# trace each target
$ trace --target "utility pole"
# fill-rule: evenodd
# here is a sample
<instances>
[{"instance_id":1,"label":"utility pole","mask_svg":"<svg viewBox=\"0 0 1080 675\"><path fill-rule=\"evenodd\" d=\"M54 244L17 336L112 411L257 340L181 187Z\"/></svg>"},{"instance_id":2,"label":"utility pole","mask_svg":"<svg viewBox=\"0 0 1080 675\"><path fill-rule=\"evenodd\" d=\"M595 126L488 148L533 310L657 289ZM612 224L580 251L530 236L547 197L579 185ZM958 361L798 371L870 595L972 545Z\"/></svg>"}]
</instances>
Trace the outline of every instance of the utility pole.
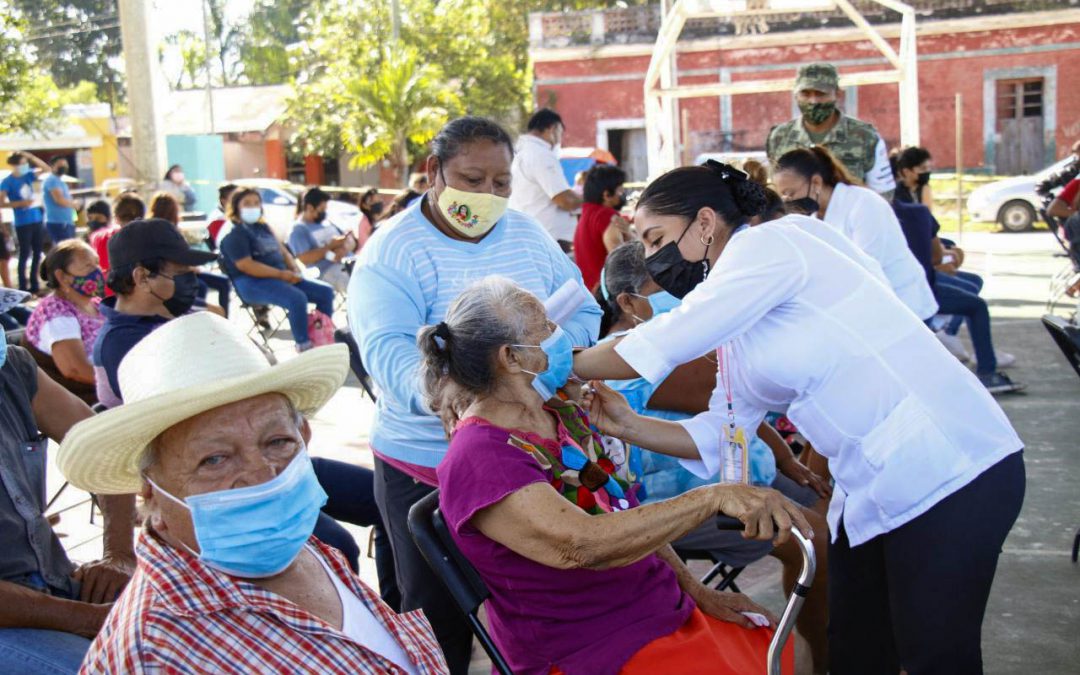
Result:
<instances>
[{"instance_id":1,"label":"utility pole","mask_svg":"<svg viewBox=\"0 0 1080 675\"><path fill-rule=\"evenodd\" d=\"M133 163L135 171L135 178L139 191L147 194L152 191L162 172L164 155L163 136L159 135L156 94L160 89L154 86L156 80L153 66L157 60L151 49L150 40L151 31L148 23L147 0L118 0L122 36L129 111L131 123Z\"/></svg>"},{"instance_id":2,"label":"utility pole","mask_svg":"<svg viewBox=\"0 0 1080 675\"><path fill-rule=\"evenodd\" d=\"M206 73L206 92L209 117L209 133L212 135L216 133L215 126L214 104L212 94L212 76L210 51L211 39L207 8L207 0L200 0L202 11L205 50L204 51L204 65Z\"/></svg>"}]
</instances>

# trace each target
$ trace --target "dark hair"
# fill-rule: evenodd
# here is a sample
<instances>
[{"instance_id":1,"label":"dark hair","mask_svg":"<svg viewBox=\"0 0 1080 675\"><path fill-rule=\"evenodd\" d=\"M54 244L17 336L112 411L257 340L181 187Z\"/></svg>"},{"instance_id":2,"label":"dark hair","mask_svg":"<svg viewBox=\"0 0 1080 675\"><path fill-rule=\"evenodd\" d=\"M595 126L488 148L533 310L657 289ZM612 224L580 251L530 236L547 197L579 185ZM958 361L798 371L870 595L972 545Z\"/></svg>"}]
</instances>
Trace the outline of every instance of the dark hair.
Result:
<instances>
[{"instance_id":1,"label":"dark hair","mask_svg":"<svg viewBox=\"0 0 1080 675\"><path fill-rule=\"evenodd\" d=\"M606 192L614 193L616 189L626 181L626 172L617 166L605 164L598 164L587 172L583 188L583 197L585 202L596 204L601 204Z\"/></svg>"},{"instance_id":2,"label":"dark hair","mask_svg":"<svg viewBox=\"0 0 1080 675\"><path fill-rule=\"evenodd\" d=\"M173 171L179 169L183 170L180 164L174 164L169 167L166 172L164 176L163 180L169 180L169 176Z\"/></svg>"},{"instance_id":3,"label":"dark hair","mask_svg":"<svg viewBox=\"0 0 1080 675\"><path fill-rule=\"evenodd\" d=\"M408 207L408 205L421 196L421 193L410 188L404 190L393 199L389 211L388 209L387 218L395 215Z\"/></svg>"},{"instance_id":4,"label":"dark hair","mask_svg":"<svg viewBox=\"0 0 1080 675\"><path fill-rule=\"evenodd\" d=\"M759 219L760 223L772 221L787 215L787 209L783 200L779 194L770 188L765 188L766 206L759 215Z\"/></svg>"},{"instance_id":5,"label":"dark hair","mask_svg":"<svg viewBox=\"0 0 1080 675\"><path fill-rule=\"evenodd\" d=\"M431 152L439 161L441 167L459 154L464 146L480 140L486 140L493 143L506 145L512 157L514 153L513 141L510 136L499 124L487 118L475 116L464 116L451 121L442 128L431 142Z\"/></svg>"},{"instance_id":6,"label":"dark hair","mask_svg":"<svg viewBox=\"0 0 1080 675\"><path fill-rule=\"evenodd\" d=\"M123 226L135 220L143 219L146 214L146 204L136 193L126 192L119 195L115 200L113 204L113 209L117 222Z\"/></svg>"},{"instance_id":7,"label":"dark hair","mask_svg":"<svg viewBox=\"0 0 1080 675\"><path fill-rule=\"evenodd\" d=\"M894 174L898 175L902 169L914 170L918 166L931 159L931 155L928 150L923 147L916 146L912 146L904 149L890 158Z\"/></svg>"},{"instance_id":8,"label":"dark hair","mask_svg":"<svg viewBox=\"0 0 1080 675\"><path fill-rule=\"evenodd\" d=\"M240 203L246 196L253 195L260 197L259 193L255 188L245 187L241 187L234 191L231 196L226 216L230 221L239 222L240 218Z\"/></svg>"},{"instance_id":9,"label":"dark hair","mask_svg":"<svg viewBox=\"0 0 1080 675\"><path fill-rule=\"evenodd\" d=\"M330 195L320 188L316 186L308 189L303 195L301 202L301 210L308 205L316 209L321 205L331 200Z\"/></svg>"},{"instance_id":10,"label":"dark hair","mask_svg":"<svg viewBox=\"0 0 1080 675\"><path fill-rule=\"evenodd\" d=\"M500 347L521 342L526 328L525 308L530 299L536 303L536 297L504 277L490 276L472 284L456 298L447 311L445 320L434 326L422 327L417 334L417 344L422 357L423 386L431 409L439 413L445 426L449 429L457 411L478 395L490 393L496 385L496 356ZM446 388L452 382L456 387Z\"/></svg>"},{"instance_id":11,"label":"dark hair","mask_svg":"<svg viewBox=\"0 0 1080 675\"><path fill-rule=\"evenodd\" d=\"M737 227L760 213L766 206L764 188L751 180L742 172L727 165L710 160L705 165L676 168L664 174L650 184L638 198L637 209L643 208L657 215L677 215L693 220L701 208L707 207L715 210L729 227Z\"/></svg>"},{"instance_id":12,"label":"dark hair","mask_svg":"<svg viewBox=\"0 0 1080 675\"><path fill-rule=\"evenodd\" d=\"M112 216L112 209L107 201L99 199L89 204L86 210L87 215L103 215L107 220L111 220Z\"/></svg>"},{"instance_id":13,"label":"dark hair","mask_svg":"<svg viewBox=\"0 0 1080 675\"><path fill-rule=\"evenodd\" d=\"M150 213L152 217L166 220L176 225L180 222L180 204L172 194L165 192L158 192L152 198L150 204Z\"/></svg>"},{"instance_id":14,"label":"dark hair","mask_svg":"<svg viewBox=\"0 0 1080 675\"><path fill-rule=\"evenodd\" d=\"M135 290L133 275L136 268L141 267L145 269L152 275L158 275L167 261L161 258L152 258L123 265L111 266L106 276L106 285L115 293L119 295L127 295Z\"/></svg>"},{"instance_id":15,"label":"dark hair","mask_svg":"<svg viewBox=\"0 0 1080 675\"><path fill-rule=\"evenodd\" d=\"M622 244L611 251L605 262L602 274L595 293L595 298L603 312L598 337L606 337L616 323L622 318L623 312L618 303L618 297L623 293L638 294L646 282L650 279L645 263L644 243L636 240Z\"/></svg>"},{"instance_id":16,"label":"dark hair","mask_svg":"<svg viewBox=\"0 0 1080 675\"><path fill-rule=\"evenodd\" d=\"M22 163L23 157L22 153L18 152L13 152L8 156L7 160L7 164L13 166L17 165Z\"/></svg>"},{"instance_id":17,"label":"dark hair","mask_svg":"<svg viewBox=\"0 0 1080 675\"><path fill-rule=\"evenodd\" d=\"M801 148L789 151L780 157L776 163L776 171L792 171L809 180L816 175L820 176L825 184L830 187L834 187L839 183L854 185L861 185L861 181L855 178L836 158L830 151L822 146L816 145L809 148Z\"/></svg>"},{"instance_id":18,"label":"dark hair","mask_svg":"<svg viewBox=\"0 0 1080 675\"><path fill-rule=\"evenodd\" d=\"M560 115L553 110L547 107L536 110L530 117L527 123L527 131L537 131L542 132L558 124L565 126Z\"/></svg>"},{"instance_id":19,"label":"dark hair","mask_svg":"<svg viewBox=\"0 0 1080 675\"><path fill-rule=\"evenodd\" d=\"M236 190L238 186L232 183L227 183L227 184L219 186L218 192L219 202L227 200L232 193Z\"/></svg>"},{"instance_id":20,"label":"dark hair","mask_svg":"<svg viewBox=\"0 0 1080 675\"><path fill-rule=\"evenodd\" d=\"M45 258L39 273L41 278L49 288L55 289L59 288L60 284L56 276L57 271L65 270L79 252L84 251L93 253L93 249L81 239L67 239L53 246Z\"/></svg>"}]
</instances>

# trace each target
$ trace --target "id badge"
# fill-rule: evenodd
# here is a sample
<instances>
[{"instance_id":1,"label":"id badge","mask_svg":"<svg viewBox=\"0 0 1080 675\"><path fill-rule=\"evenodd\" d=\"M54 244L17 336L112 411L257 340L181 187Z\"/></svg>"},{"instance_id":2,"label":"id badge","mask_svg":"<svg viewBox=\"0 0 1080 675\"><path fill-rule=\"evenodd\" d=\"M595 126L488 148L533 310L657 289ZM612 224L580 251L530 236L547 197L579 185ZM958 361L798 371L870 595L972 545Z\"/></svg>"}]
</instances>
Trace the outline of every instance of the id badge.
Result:
<instances>
[{"instance_id":1,"label":"id badge","mask_svg":"<svg viewBox=\"0 0 1080 675\"><path fill-rule=\"evenodd\" d=\"M722 483L740 483L745 484L749 483L748 464L748 445L745 432L742 427L736 427L733 433L731 425L725 425L721 446L721 459L720 478Z\"/></svg>"}]
</instances>

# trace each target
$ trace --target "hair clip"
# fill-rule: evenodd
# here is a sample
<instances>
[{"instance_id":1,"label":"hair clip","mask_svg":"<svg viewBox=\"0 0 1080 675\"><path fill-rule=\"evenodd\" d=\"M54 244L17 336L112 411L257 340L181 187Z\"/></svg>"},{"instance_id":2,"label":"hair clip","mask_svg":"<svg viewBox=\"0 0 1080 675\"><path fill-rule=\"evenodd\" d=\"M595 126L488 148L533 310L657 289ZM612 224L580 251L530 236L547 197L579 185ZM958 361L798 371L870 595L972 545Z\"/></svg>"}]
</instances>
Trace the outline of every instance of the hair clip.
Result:
<instances>
[{"instance_id":1,"label":"hair clip","mask_svg":"<svg viewBox=\"0 0 1080 675\"><path fill-rule=\"evenodd\" d=\"M715 160L709 159L703 165L711 170L726 182L734 181L737 182L744 182L750 179L748 174L727 164L719 162Z\"/></svg>"}]
</instances>

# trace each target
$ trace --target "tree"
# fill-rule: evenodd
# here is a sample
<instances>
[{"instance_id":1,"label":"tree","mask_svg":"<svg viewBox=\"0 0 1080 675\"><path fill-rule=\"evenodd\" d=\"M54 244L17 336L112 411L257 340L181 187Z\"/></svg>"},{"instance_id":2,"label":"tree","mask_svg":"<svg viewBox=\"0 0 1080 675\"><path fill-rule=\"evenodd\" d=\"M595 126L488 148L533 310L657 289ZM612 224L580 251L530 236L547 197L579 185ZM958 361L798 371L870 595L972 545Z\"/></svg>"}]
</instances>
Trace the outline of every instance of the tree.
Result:
<instances>
[{"instance_id":1,"label":"tree","mask_svg":"<svg viewBox=\"0 0 1080 675\"><path fill-rule=\"evenodd\" d=\"M57 121L60 111L60 94L53 80L39 67L28 56L23 34L24 23L9 15L0 15L0 134L16 132L32 133L52 131Z\"/></svg>"},{"instance_id":2,"label":"tree","mask_svg":"<svg viewBox=\"0 0 1080 675\"><path fill-rule=\"evenodd\" d=\"M301 15L312 5L311 0L258 0L252 10L239 40L238 50L244 80L252 85L279 84L288 82L294 74L290 63L289 48L300 40L299 26Z\"/></svg>"},{"instance_id":3,"label":"tree","mask_svg":"<svg viewBox=\"0 0 1080 675\"><path fill-rule=\"evenodd\" d=\"M99 99L115 104L126 99L123 78L118 68L122 52L122 48L116 0L11 0L14 11L33 29L25 33L25 41L35 49L40 63L51 75L57 86L64 87L76 86L81 81L95 82Z\"/></svg>"},{"instance_id":4,"label":"tree","mask_svg":"<svg viewBox=\"0 0 1080 675\"><path fill-rule=\"evenodd\" d=\"M386 157L392 158L403 181L408 177L410 162L409 144L420 145L428 143L451 116L462 108L457 95L448 87L438 66L425 62L419 51L413 47L389 45L382 51L377 68L371 77L355 78L344 83L336 102L348 111L343 120L341 135L344 145L353 155L351 162L354 166L368 166Z\"/></svg>"},{"instance_id":5,"label":"tree","mask_svg":"<svg viewBox=\"0 0 1080 675\"><path fill-rule=\"evenodd\" d=\"M203 37L189 30L182 30L166 36L163 45L159 46L159 60L165 61L166 46L176 48L180 61L180 66L173 78L172 85L174 89L193 89L205 86L206 80L206 72L207 52L206 43Z\"/></svg>"}]
</instances>

